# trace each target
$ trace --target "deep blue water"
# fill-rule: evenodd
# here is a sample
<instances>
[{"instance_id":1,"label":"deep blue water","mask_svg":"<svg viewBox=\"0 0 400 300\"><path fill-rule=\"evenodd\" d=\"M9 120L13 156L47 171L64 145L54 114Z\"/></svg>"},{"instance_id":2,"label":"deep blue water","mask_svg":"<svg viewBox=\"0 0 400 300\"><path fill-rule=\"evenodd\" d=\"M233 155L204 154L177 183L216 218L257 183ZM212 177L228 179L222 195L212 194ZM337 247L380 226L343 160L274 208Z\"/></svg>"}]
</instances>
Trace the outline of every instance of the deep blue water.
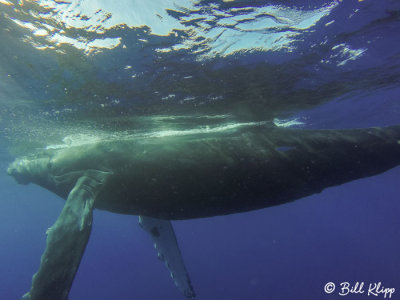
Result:
<instances>
[{"instance_id":1,"label":"deep blue water","mask_svg":"<svg viewBox=\"0 0 400 300\"><path fill-rule=\"evenodd\" d=\"M189 128L214 123L268 120L277 124L295 120L300 128L354 128L400 124L400 4L399 0L329 1L151 1L122 1L112 4L107 0L78 1L57 5L52 1L4 1L0 2L0 171L0 221L0 299L18 299L29 290L32 275L37 271L45 243L45 231L54 223L65 202L38 186L20 186L4 172L14 157L31 153L50 145L79 142L84 139L148 130ZM399 186L400 170L398 166L384 174L351 182L289 204L257 211L220 217L173 222L180 247L198 299L370 299L365 294L340 297L336 291L328 296L323 288L327 282L378 283L396 290L392 298L400 298L400 217ZM137 224L137 217L95 211L92 234L70 294L70 300L105 299L184 299L174 285L167 270L157 257L150 238ZM183 116L183 121L164 120L153 116ZM208 115L220 117L204 120L196 117Z\"/></svg>"}]
</instances>

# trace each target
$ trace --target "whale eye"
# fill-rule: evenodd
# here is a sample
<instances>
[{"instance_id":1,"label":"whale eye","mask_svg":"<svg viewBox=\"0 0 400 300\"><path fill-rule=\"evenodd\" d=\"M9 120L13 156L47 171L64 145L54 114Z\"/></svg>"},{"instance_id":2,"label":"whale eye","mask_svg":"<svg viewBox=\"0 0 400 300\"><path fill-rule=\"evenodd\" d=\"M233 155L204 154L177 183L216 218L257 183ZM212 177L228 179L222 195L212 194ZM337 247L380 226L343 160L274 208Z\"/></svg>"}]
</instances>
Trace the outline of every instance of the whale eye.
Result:
<instances>
[{"instance_id":1,"label":"whale eye","mask_svg":"<svg viewBox=\"0 0 400 300\"><path fill-rule=\"evenodd\" d=\"M50 160L47 165L47 168L50 169L51 169L53 164L52 163Z\"/></svg>"}]
</instances>

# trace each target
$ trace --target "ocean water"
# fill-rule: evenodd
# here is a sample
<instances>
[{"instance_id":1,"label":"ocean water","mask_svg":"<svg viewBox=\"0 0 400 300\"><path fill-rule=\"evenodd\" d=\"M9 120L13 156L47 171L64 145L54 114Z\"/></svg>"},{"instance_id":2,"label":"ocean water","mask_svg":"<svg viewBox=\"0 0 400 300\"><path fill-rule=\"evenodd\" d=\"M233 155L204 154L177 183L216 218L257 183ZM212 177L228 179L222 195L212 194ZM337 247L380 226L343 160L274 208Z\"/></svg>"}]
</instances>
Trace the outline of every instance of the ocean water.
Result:
<instances>
[{"instance_id":1,"label":"ocean water","mask_svg":"<svg viewBox=\"0 0 400 300\"><path fill-rule=\"evenodd\" d=\"M54 223L64 204L63 200L38 186L17 184L6 172L8 165L16 157L41 150L140 133L202 128L239 122L270 122L272 126L331 129L376 127L400 124L400 4L399 0L329 1L211 1L167 0L151 1L133 0L111 1L104 0L34 1L0 0L0 171L0 299L19 299L29 290L32 275L37 271L45 245L46 230ZM351 293L339 296L340 283L362 283L366 286L380 282L386 288L394 288L393 300L400 297L400 217L399 188L400 168L396 167L382 174L341 185L291 203L252 212L209 218L173 222L182 254L198 299L357 299L384 298L383 293L377 296ZM69 300L148 299L185 299L174 285L165 266L158 259L150 238L138 225L137 217L95 211L92 234L70 294ZM323 288L331 281L338 288L328 295Z\"/></svg>"}]
</instances>

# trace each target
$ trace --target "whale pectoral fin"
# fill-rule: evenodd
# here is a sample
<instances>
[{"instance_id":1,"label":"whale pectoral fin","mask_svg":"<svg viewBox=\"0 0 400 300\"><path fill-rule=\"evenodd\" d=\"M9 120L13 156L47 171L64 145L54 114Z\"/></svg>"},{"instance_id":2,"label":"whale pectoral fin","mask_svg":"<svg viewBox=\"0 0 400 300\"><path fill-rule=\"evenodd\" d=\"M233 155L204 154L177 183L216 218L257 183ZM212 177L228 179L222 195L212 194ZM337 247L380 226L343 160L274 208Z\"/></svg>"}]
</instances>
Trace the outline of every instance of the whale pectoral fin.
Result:
<instances>
[{"instance_id":1,"label":"whale pectoral fin","mask_svg":"<svg viewBox=\"0 0 400 300\"><path fill-rule=\"evenodd\" d=\"M155 247L158 252L158 256L167 266L176 285L185 296L189 298L194 298L195 294L188 274L184 264L180 250L178 246L174 230L170 221L157 219L140 215L139 220L140 226L151 235Z\"/></svg>"},{"instance_id":2,"label":"whale pectoral fin","mask_svg":"<svg viewBox=\"0 0 400 300\"><path fill-rule=\"evenodd\" d=\"M90 235L92 222L92 213L96 196L105 179L105 172L99 172L96 174L89 172L83 174L77 181L74 187L70 192L63 209L60 215L53 226L47 230L47 235L46 248L41 260L40 266L38 272L33 276L31 289L28 293L24 295L23 299L36 300L51 299L64 300L68 299L68 295L74 278Z\"/></svg>"}]
</instances>

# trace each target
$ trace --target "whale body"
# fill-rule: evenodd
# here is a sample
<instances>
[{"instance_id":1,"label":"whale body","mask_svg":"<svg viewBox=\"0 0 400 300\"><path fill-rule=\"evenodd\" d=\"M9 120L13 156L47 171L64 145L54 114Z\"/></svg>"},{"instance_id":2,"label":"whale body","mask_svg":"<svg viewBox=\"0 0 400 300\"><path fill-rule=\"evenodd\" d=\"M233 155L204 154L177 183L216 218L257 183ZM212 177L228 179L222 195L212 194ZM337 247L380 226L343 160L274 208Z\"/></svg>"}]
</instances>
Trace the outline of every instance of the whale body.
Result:
<instances>
[{"instance_id":1,"label":"whale body","mask_svg":"<svg viewBox=\"0 0 400 300\"><path fill-rule=\"evenodd\" d=\"M261 123L245 123L213 129L192 130L134 136L126 138L105 140L83 145L50 149L34 155L16 159L7 170L21 184L35 183L55 193L66 200L65 207L53 227L48 230L47 244L38 273L34 275L31 289L23 299L67 299L76 272L90 234L92 219L92 210L96 208L122 214L139 215L141 226L151 235L159 256L166 264L176 285L186 297L193 298L195 294L183 261L170 220L207 217L248 211L286 203L319 192L328 187L384 172L400 164L400 126L380 128L334 130L314 130L282 128L272 128Z\"/></svg>"}]
</instances>

